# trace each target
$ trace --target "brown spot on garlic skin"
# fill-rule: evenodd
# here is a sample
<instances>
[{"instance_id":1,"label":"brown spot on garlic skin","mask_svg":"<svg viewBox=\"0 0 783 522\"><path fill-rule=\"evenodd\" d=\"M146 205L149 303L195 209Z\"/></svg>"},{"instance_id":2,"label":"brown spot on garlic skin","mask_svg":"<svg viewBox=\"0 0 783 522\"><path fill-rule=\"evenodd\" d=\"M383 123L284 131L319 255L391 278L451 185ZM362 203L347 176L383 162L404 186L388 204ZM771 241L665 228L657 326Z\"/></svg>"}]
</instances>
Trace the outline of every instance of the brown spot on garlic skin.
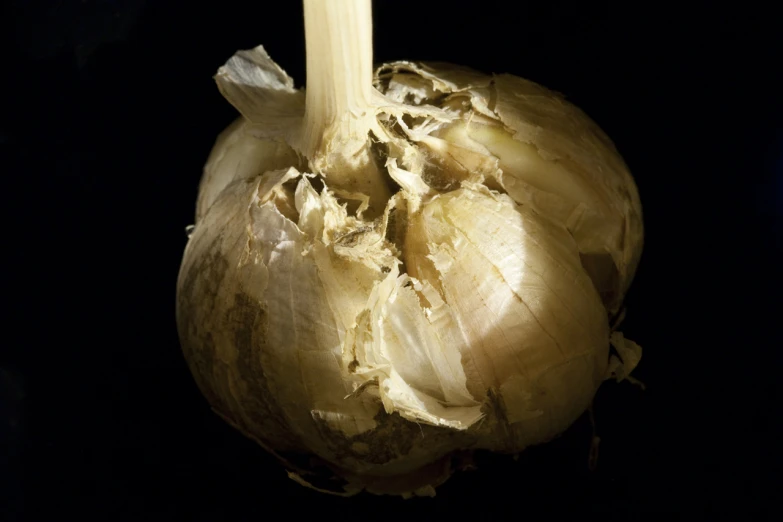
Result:
<instances>
[{"instance_id":1,"label":"brown spot on garlic skin","mask_svg":"<svg viewBox=\"0 0 783 522\"><path fill-rule=\"evenodd\" d=\"M319 431L330 450L334 453L335 459L342 467L371 476L382 477L392 476L403 472L415 475L418 469L457 449L471 446L476 439L473 433L456 431L451 429L412 422L404 419L395 413L389 414L382 410L376 416L377 428L352 437L346 437L344 433L333 429L324 421L318 420Z\"/></svg>"},{"instance_id":2,"label":"brown spot on garlic skin","mask_svg":"<svg viewBox=\"0 0 783 522\"><path fill-rule=\"evenodd\" d=\"M263 349L266 329L265 313L257 301L240 291L227 295L227 290L237 285L238 259L230 260L233 244L231 237L245 238L244 228L238 234L224 223L220 223L220 233L214 234L214 215L223 215L229 210L227 223L235 222L237 215L243 215L241 206L237 206L234 198L227 196L218 200L194 232L187 249L198 251L200 255L187 256L182 268L178 285L177 318L182 348L195 380L212 407L240 430L253 435L256 440L280 450L304 450L284 421L278 405L271 397L261 365L260 354ZM237 186L237 193L242 194L245 186L252 188L252 183L242 182L243 186Z\"/></svg>"},{"instance_id":3,"label":"brown spot on garlic skin","mask_svg":"<svg viewBox=\"0 0 783 522\"><path fill-rule=\"evenodd\" d=\"M275 425L273 432L284 433L289 430L278 404L273 400L259 356L264 347L265 332L267 327L266 310L255 300L243 293L235 293L234 304L226 314L226 323L234 325L234 345L237 355L235 370L247 388L238 399L244 413L255 426L246 426L247 431L254 433L262 432L271 425Z\"/></svg>"},{"instance_id":4,"label":"brown spot on garlic skin","mask_svg":"<svg viewBox=\"0 0 783 522\"><path fill-rule=\"evenodd\" d=\"M223 401L214 391L210 380L214 374L215 358L215 346L212 333L208 331L200 332L198 327L191 319L198 317L197 306L200 302L201 292L196 295L198 279L203 279L207 285L214 287L221 276L217 274L225 272L225 260L213 254L212 258L207 258L191 267L179 288L177 301L179 334L181 339L201 338L199 345L188 342L182 342L182 349L199 388L213 407L225 409ZM210 310L214 310L214 299L202 301L209 304Z\"/></svg>"},{"instance_id":5,"label":"brown spot on garlic skin","mask_svg":"<svg viewBox=\"0 0 783 522\"><path fill-rule=\"evenodd\" d=\"M372 464L384 464L407 455L413 446L413 431L410 426L416 427L413 423L403 420L397 415L390 415L380 411L376 419L379 424L377 428L350 438L338 430L334 430L323 420L318 419L319 431L338 460L347 464L353 461L358 461L357 464L364 462ZM356 444L366 449L363 451L356 451ZM416 435L421 436L417 428Z\"/></svg>"},{"instance_id":6,"label":"brown spot on garlic skin","mask_svg":"<svg viewBox=\"0 0 783 522\"><path fill-rule=\"evenodd\" d=\"M206 303L209 308L210 313L214 311L216 304L216 296L221 283L226 274L228 263L218 250L216 249L210 251L208 255L201 259L199 263L194 265L188 273L183 285L184 293L180 299L185 315L189 316L195 304L193 297L195 297L197 280L200 283L198 293L203 294L205 299L202 303Z\"/></svg>"},{"instance_id":7,"label":"brown spot on garlic skin","mask_svg":"<svg viewBox=\"0 0 783 522\"><path fill-rule=\"evenodd\" d=\"M484 410L487 421L481 427L491 432L498 442L495 448L498 451L511 453L519 450L510 427L502 399L494 388L487 389L487 397L484 406Z\"/></svg>"}]
</instances>

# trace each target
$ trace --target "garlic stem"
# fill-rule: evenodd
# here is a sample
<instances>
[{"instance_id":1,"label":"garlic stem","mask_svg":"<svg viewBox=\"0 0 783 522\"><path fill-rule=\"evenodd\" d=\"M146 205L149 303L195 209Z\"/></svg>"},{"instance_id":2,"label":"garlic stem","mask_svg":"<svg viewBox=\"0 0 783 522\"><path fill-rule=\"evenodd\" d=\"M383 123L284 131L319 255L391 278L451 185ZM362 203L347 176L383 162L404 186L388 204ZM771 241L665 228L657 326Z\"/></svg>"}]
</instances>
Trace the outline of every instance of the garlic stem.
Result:
<instances>
[{"instance_id":1,"label":"garlic stem","mask_svg":"<svg viewBox=\"0 0 783 522\"><path fill-rule=\"evenodd\" d=\"M307 64L306 119L309 127L314 129L328 125L343 118L346 114L359 115L371 110L372 88L372 22L370 0L304 0Z\"/></svg>"},{"instance_id":2,"label":"garlic stem","mask_svg":"<svg viewBox=\"0 0 783 522\"><path fill-rule=\"evenodd\" d=\"M372 84L373 71L372 58L372 23L371 0L304 0L307 65L306 107L303 134L303 149L314 170L326 176L328 184L345 190L364 193L370 197L369 218L382 213L390 194L382 173L373 159L370 148L369 132L376 123L373 99L379 96Z\"/></svg>"}]
</instances>

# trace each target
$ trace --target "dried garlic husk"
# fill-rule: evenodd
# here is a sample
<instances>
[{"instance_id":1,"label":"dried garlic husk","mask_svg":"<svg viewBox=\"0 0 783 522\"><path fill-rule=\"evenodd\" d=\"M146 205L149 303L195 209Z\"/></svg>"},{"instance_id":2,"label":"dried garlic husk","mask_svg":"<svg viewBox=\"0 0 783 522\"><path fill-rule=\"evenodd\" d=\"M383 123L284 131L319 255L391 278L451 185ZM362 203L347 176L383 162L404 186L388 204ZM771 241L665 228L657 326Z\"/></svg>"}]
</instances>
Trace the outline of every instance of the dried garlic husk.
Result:
<instances>
[{"instance_id":1,"label":"dried garlic husk","mask_svg":"<svg viewBox=\"0 0 783 522\"><path fill-rule=\"evenodd\" d=\"M637 188L611 141L585 114L552 91L515 76L485 74L448 64L390 63L372 71L370 1L362 0L305 1L308 71L308 90L299 90L261 47L236 53L217 74L218 87L243 116L220 135L208 160L200 187L195 227L187 245L178 282L177 318L183 349L197 383L216 412L285 461L297 481L310 485L313 462L344 480L336 491L428 495L450 474L454 454L477 449L514 453L559 435L587 409L599 385L607 378L625 379L638 362L642 349L610 328L633 277L642 249L642 214ZM315 456L305 466L297 455Z\"/></svg>"}]
</instances>

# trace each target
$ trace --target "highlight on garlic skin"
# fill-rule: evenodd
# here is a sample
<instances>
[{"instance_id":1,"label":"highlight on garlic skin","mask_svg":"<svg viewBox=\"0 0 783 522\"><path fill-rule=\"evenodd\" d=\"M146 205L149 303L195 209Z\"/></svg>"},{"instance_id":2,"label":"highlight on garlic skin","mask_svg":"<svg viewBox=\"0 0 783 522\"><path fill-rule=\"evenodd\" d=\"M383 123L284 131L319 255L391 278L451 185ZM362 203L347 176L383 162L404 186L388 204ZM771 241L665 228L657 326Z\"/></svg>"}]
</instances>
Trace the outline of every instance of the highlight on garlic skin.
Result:
<instances>
[{"instance_id":1,"label":"highlight on garlic skin","mask_svg":"<svg viewBox=\"0 0 783 522\"><path fill-rule=\"evenodd\" d=\"M300 90L261 47L236 53L216 74L217 87L242 116L219 136L205 167L197 201L196 222L185 251L177 287L177 322L183 350L198 386L219 415L281 459L295 480L311 486L322 473L340 478L329 491L347 494L365 491L403 495L429 495L453 472L454 457L477 449L513 454L558 436L586 411L603 380L627 378L640 359L641 349L612 328L639 261L643 239L642 214L637 189L620 155L598 126L563 97L529 81L508 74L488 75L450 64L391 63L372 69L370 0L304 0L308 85Z\"/></svg>"}]
</instances>

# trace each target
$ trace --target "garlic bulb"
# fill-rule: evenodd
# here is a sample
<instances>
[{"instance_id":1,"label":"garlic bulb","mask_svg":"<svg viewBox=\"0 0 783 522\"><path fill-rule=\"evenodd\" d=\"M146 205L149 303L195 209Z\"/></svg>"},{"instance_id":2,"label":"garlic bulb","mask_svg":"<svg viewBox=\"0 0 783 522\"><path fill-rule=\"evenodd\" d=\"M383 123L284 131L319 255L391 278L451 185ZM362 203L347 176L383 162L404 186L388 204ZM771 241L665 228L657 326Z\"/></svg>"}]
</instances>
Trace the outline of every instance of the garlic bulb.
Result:
<instances>
[{"instance_id":1,"label":"garlic bulb","mask_svg":"<svg viewBox=\"0 0 783 522\"><path fill-rule=\"evenodd\" d=\"M243 116L219 136L206 165L200 188L195 227L186 248L178 281L177 318L183 350L199 387L219 415L285 461L296 480L308 484L307 467L295 457L304 453L344 480L342 491L426 495L450 475L451 456L457 451L481 449L512 453L558 436L587 409L599 385L608 377L625 378L638 362L641 348L610 328L633 277L642 248L642 211L635 184L611 142L585 114L552 91L512 75L487 75L452 65L397 62L372 70L370 0L305 1L308 71L307 91L298 90L261 47L236 53L217 74L218 87Z\"/></svg>"}]
</instances>

